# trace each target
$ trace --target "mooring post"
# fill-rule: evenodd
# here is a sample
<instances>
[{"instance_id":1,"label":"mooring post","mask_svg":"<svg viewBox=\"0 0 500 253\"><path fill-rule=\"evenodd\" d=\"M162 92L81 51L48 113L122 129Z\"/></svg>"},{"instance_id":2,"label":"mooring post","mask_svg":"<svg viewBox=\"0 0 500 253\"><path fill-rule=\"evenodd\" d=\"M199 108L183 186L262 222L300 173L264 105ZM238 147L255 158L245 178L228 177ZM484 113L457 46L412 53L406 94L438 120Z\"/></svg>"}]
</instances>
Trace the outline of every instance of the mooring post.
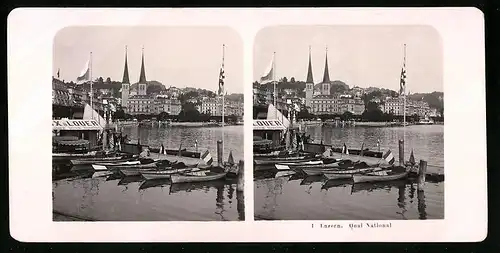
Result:
<instances>
[{"instance_id":1,"label":"mooring post","mask_svg":"<svg viewBox=\"0 0 500 253\"><path fill-rule=\"evenodd\" d=\"M238 164L237 176L238 180L237 185L237 191L244 191L244 161L242 160L240 160Z\"/></svg>"},{"instance_id":2,"label":"mooring post","mask_svg":"<svg viewBox=\"0 0 500 253\"><path fill-rule=\"evenodd\" d=\"M102 141L102 148L103 150L107 150L107 132L105 129L103 132L103 136L102 134L103 137L101 141Z\"/></svg>"},{"instance_id":3,"label":"mooring post","mask_svg":"<svg viewBox=\"0 0 500 253\"><path fill-rule=\"evenodd\" d=\"M223 164L223 155L222 144L223 144L222 140L218 140L217 143L217 162L219 166L222 166Z\"/></svg>"},{"instance_id":4,"label":"mooring post","mask_svg":"<svg viewBox=\"0 0 500 253\"><path fill-rule=\"evenodd\" d=\"M425 181L427 165L427 161L421 160L420 161L419 171L418 178L418 189L419 191L423 191L425 185Z\"/></svg>"},{"instance_id":5,"label":"mooring post","mask_svg":"<svg viewBox=\"0 0 500 253\"><path fill-rule=\"evenodd\" d=\"M404 140L402 139L400 140L399 141L399 164L400 166L404 166Z\"/></svg>"}]
</instances>

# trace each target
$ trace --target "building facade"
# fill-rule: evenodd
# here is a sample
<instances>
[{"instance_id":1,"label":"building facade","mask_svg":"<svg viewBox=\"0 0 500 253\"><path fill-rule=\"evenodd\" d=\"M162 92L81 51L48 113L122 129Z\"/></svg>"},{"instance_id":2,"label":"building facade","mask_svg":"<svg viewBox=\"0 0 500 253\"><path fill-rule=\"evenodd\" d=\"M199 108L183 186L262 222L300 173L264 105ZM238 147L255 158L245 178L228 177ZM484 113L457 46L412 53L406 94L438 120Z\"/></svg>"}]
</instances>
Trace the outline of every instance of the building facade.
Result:
<instances>
[{"instance_id":1,"label":"building facade","mask_svg":"<svg viewBox=\"0 0 500 253\"><path fill-rule=\"evenodd\" d=\"M201 102L201 103L197 108L200 113L208 114L212 116L222 116L222 100L219 96L219 98L207 98ZM244 106L243 108L243 103L239 102L229 101L225 101L224 114L226 116L243 116Z\"/></svg>"},{"instance_id":2,"label":"building facade","mask_svg":"<svg viewBox=\"0 0 500 253\"><path fill-rule=\"evenodd\" d=\"M421 117L429 116L431 110L427 102L423 101L415 101L406 99L406 116L410 116L415 114ZM392 114L398 116L403 116L405 113L405 103L403 97L399 97L395 98L387 98L383 106L383 112L385 113Z\"/></svg>"},{"instance_id":3,"label":"building facade","mask_svg":"<svg viewBox=\"0 0 500 253\"><path fill-rule=\"evenodd\" d=\"M358 98L348 97L341 97L338 95L319 95L314 97L311 102L310 113L318 115L327 114L335 114L339 115L344 113L349 112L355 115L360 115L365 111L365 106L363 100Z\"/></svg>"}]
</instances>

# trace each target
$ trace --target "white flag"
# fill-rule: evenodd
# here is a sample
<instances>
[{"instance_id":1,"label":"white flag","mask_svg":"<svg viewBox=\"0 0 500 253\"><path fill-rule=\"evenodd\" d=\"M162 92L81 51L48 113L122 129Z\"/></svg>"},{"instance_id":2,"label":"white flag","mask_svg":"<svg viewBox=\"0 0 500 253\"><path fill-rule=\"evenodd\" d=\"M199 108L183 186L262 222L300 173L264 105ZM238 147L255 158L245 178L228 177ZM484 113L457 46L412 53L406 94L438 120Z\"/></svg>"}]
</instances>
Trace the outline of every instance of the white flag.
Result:
<instances>
[{"instance_id":1,"label":"white flag","mask_svg":"<svg viewBox=\"0 0 500 253\"><path fill-rule=\"evenodd\" d=\"M77 77L77 83L82 83L88 81L90 81L90 59L89 59L86 64L84 68L81 72L80 76Z\"/></svg>"},{"instance_id":2,"label":"white flag","mask_svg":"<svg viewBox=\"0 0 500 253\"><path fill-rule=\"evenodd\" d=\"M273 80L274 76L274 55L273 58L270 63L270 64L266 69L265 73L264 74L260 79L261 84L262 83L266 83L270 81L275 81Z\"/></svg>"}]
</instances>

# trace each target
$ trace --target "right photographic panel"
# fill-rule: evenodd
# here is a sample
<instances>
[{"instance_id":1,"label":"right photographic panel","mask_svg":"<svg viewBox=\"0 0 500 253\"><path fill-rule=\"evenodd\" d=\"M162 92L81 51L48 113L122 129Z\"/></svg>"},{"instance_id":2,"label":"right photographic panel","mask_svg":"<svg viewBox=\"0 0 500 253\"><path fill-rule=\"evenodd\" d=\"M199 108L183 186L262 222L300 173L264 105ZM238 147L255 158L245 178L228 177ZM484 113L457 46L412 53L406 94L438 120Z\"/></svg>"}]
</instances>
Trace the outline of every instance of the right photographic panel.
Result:
<instances>
[{"instance_id":1,"label":"right photographic panel","mask_svg":"<svg viewBox=\"0 0 500 253\"><path fill-rule=\"evenodd\" d=\"M439 33L431 26L347 26L279 26L263 28L256 36L254 47L253 98L254 210L256 220L395 220L444 219L444 133L443 50Z\"/></svg>"}]
</instances>

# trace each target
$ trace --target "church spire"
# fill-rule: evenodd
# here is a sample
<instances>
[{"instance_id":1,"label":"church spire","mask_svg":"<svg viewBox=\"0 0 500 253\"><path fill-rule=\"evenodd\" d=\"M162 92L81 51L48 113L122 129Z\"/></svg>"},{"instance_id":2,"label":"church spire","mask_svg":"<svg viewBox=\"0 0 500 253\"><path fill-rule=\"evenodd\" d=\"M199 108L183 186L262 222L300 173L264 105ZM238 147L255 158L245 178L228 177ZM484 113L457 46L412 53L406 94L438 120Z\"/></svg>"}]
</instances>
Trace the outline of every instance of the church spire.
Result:
<instances>
[{"instance_id":1,"label":"church spire","mask_svg":"<svg viewBox=\"0 0 500 253\"><path fill-rule=\"evenodd\" d=\"M308 71L307 76L306 83L314 83L312 70L311 55L311 46L309 46L309 60Z\"/></svg>"},{"instance_id":2,"label":"church spire","mask_svg":"<svg viewBox=\"0 0 500 253\"><path fill-rule=\"evenodd\" d=\"M145 68L144 65L144 46L142 49L142 60L140 74L139 83L142 84L146 84Z\"/></svg>"},{"instance_id":3,"label":"church spire","mask_svg":"<svg viewBox=\"0 0 500 253\"><path fill-rule=\"evenodd\" d=\"M328 53L328 47L326 47L325 65L323 80L323 83L330 83L330 80L328 66L328 57L327 59Z\"/></svg>"},{"instance_id":4,"label":"church spire","mask_svg":"<svg viewBox=\"0 0 500 253\"><path fill-rule=\"evenodd\" d=\"M130 84L129 77L128 65L127 58L127 46L125 46L125 61L124 72L123 76L122 83L129 84Z\"/></svg>"}]
</instances>

